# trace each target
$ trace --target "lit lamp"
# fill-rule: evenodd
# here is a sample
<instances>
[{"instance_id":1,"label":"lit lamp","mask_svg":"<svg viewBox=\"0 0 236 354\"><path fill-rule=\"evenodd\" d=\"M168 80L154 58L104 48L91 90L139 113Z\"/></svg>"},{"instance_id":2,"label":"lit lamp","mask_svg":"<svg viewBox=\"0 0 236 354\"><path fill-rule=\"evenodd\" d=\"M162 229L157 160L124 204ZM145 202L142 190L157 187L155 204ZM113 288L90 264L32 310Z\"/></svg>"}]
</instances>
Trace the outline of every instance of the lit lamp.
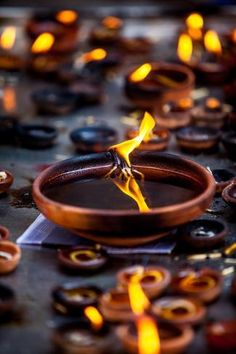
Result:
<instances>
[{"instance_id":1,"label":"lit lamp","mask_svg":"<svg viewBox=\"0 0 236 354\"><path fill-rule=\"evenodd\" d=\"M22 69L24 65L23 61L18 55L14 54L13 50L15 42L16 36L16 28L14 27L6 27L3 31L0 37L0 70L2 70L12 72L18 71Z\"/></svg>"}]
</instances>

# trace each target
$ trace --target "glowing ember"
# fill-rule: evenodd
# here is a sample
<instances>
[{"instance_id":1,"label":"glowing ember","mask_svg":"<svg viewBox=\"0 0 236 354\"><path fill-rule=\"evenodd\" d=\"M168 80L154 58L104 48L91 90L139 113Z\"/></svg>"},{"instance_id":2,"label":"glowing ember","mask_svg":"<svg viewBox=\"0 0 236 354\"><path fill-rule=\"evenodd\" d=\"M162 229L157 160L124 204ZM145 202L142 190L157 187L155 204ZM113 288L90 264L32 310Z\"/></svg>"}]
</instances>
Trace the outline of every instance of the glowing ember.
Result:
<instances>
[{"instance_id":1,"label":"glowing ember","mask_svg":"<svg viewBox=\"0 0 236 354\"><path fill-rule=\"evenodd\" d=\"M152 68L151 64L147 63L145 63L133 72L130 76L130 80L134 82L138 82L144 80L150 72L151 72Z\"/></svg>"},{"instance_id":2,"label":"glowing ember","mask_svg":"<svg viewBox=\"0 0 236 354\"><path fill-rule=\"evenodd\" d=\"M207 31L204 37L204 43L205 47L208 51L213 53L216 54L221 54L222 50L221 43L219 38L216 32L212 30L208 30L210 31Z\"/></svg>"},{"instance_id":3,"label":"glowing ember","mask_svg":"<svg viewBox=\"0 0 236 354\"><path fill-rule=\"evenodd\" d=\"M178 41L178 45L177 50L178 56L182 62L189 62L191 59L193 50L193 46L191 37L187 34L181 34Z\"/></svg>"},{"instance_id":4,"label":"glowing ember","mask_svg":"<svg viewBox=\"0 0 236 354\"><path fill-rule=\"evenodd\" d=\"M202 29L204 25L204 21L202 16L198 13L192 13L187 17L186 22L187 27L194 29Z\"/></svg>"},{"instance_id":5,"label":"glowing ember","mask_svg":"<svg viewBox=\"0 0 236 354\"><path fill-rule=\"evenodd\" d=\"M214 109L212 110L219 108L220 108L221 104L219 100L213 97L209 97L208 99L207 97L206 103L206 107L210 109Z\"/></svg>"},{"instance_id":6,"label":"glowing ember","mask_svg":"<svg viewBox=\"0 0 236 354\"><path fill-rule=\"evenodd\" d=\"M155 322L151 317L145 316L141 317L137 319L138 342L138 350L139 354L159 354L160 352L160 340L157 327Z\"/></svg>"},{"instance_id":7,"label":"glowing ember","mask_svg":"<svg viewBox=\"0 0 236 354\"><path fill-rule=\"evenodd\" d=\"M97 330L101 329L101 328L103 325L103 318L99 311L94 307L93 306L89 306L85 308L84 313L86 317L90 320L93 328Z\"/></svg>"},{"instance_id":8,"label":"glowing ember","mask_svg":"<svg viewBox=\"0 0 236 354\"><path fill-rule=\"evenodd\" d=\"M13 46L15 42L16 32L16 31L15 27L6 27L2 34L0 38L0 44L2 48L2 49L6 50L10 50Z\"/></svg>"},{"instance_id":9,"label":"glowing ember","mask_svg":"<svg viewBox=\"0 0 236 354\"><path fill-rule=\"evenodd\" d=\"M31 49L33 53L37 54L49 51L52 47L55 41L55 37L50 33L46 32L38 36L32 45Z\"/></svg>"},{"instance_id":10,"label":"glowing ember","mask_svg":"<svg viewBox=\"0 0 236 354\"><path fill-rule=\"evenodd\" d=\"M64 24L68 25L76 21L78 17L78 15L75 11L71 10L64 10L57 13L56 16L57 21L58 21Z\"/></svg>"},{"instance_id":11,"label":"glowing ember","mask_svg":"<svg viewBox=\"0 0 236 354\"><path fill-rule=\"evenodd\" d=\"M9 86L10 87L5 87L3 92L3 96L2 98L4 110L9 113L12 112L14 112L16 108L16 93L14 88Z\"/></svg>"},{"instance_id":12,"label":"glowing ember","mask_svg":"<svg viewBox=\"0 0 236 354\"><path fill-rule=\"evenodd\" d=\"M122 26L123 22L122 20L117 17L111 16L109 16L107 17L102 20L102 24L106 27L113 30L118 29Z\"/></svg>"}]
</instances>

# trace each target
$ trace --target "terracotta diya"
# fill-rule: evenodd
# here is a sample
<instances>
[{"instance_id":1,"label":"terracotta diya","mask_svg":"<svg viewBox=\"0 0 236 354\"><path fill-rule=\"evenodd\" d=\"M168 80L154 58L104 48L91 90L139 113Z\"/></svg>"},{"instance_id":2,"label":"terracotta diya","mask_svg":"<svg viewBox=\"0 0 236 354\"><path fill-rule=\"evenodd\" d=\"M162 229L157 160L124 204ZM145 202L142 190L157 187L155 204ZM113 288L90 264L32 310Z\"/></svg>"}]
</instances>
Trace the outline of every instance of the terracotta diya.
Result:
<instances>
[{"instance_id":1,"label":"terracotta diya","mask_svg":"<svg viewBox=\"0 0 236 354\"><path fill-rule=\"evenodd\" d=\"M235 208L236 206L236 181L233 181L232 183L225 187L222 193L222 197L225 202L230 206L233 208Z\"/></svg>"},{"instance_id":2,"label":"terracotta diya","mask_svg":"<svg viewBox=\"0 0 236 354\"><path fill-rule=\"evenodd\" d=\"M144 151L162 151L167 149L169 143L170 137L170 133L168 129L160 126L157 126L151 133L147 140L143 141L138 148L139 150ZM131 128L127 130L126 134L126 138L129 139L135 138L138 134L139 130L136 126L136 128ZM159 122L159 117L158 120Z\"/></svg>"},{"instance_id":3,"label":"terracotta diya","mask_svg":"<svg viewBox=\"0 0 236 354\"><path fill-rule=\"evenodd\" d=\"M227 131L229 132L225 132L222 136L222 138L221 140L224 147L226 151L229 158L234 161L236 160L236 132L232 131Z\"/></svg>"},{"instance_id":4,"label":"terracotta diya","mask_svg":"<svg viewBox=\"0 0 236 354\"><path fill-rule=\"evenodd\" d=\"M153 42L148 38L146 37L137 36L139 37L121 37L119 41L119 46L124 53L127 54L134 55L141 54L145 54L150 52L153 46Z\"/></svg>"},{"instance_id":5,"label":"terracotta diya","mask_svg":"<svg viewBox=\"0 0 236 354\"><path fill-rule=\"evenodd\" d=\"M181 65L172 64L159 62L153 63L146 63L130 71L125 78L125 87L124 87L126 96L135 104L139 107L144 108L149 108L158 113L161 113L164 104L171 101L176 102L183 98L189 97L194 86L194 75L191 70Z\"/></svg>"},{"instance_id":6,"label":"terracotta diya","mask_svg":"<svg viewBox=\"0 0 236 354\"><path fill-rule=\"evenodd\" d=\"M11 312L15 305L16 300L15 297L14 291L9 287L3 284L0 284L0 315L1 317L10 312Z\"/></svg>"},{"instance_id":7,"label":"terracotta diya","mask_svg":"<svg viewBox=\"0 0 236 354\"><path fill-rule=\"evenodd\" d=\"M119 284L122 288L127 289L130 281L133 276L136 276L141 285L144 292L150 298L156 297L162 293L168 286L171 280L171 276L169 271L163 267L157 266L149 266L145 267L137 265L138 266L133 266L120 270L117 275L117 279Z\"/></svg>"},{"instance_id":8,"label":"terracotta diya","mask_svg":"<svg viewBox=\"0 0 236 354\"><path fill-rule=\"evenodd\" d=\"M38 149L43 149L51 147L54 145L56 138L58 134L56 128L47 125L27 124L20 124L17 128L17 137L21 145L27 148Z\"/></svg>"},{"instance_id":9,"label":"terracotta diya","mask_svg":"<svg viewBox=\"0 0 236 354\"><path fill-rule=\"evenodd\" d=\"M13 52L13 48L15 43L16 35L16 28L11 26L5 28L0 36L0 70L12 72L18 71L24 68L24 62L22 58L18 55Z\"/></svg>"},{"instance_id":10,"label":"terracotta diya","mask_svg":"<svg viewBox=\"0 0 236 354\"><path fill-rule=\"evenodd\" d=\"M108 260L108 256L104 249L93 247L78 246L78 247L67 248L59 250L58 257L60 264L68 270L89 272L98 270L102 268L106 264Z\"/></svg>"},{"instance_id":11,"label":"terracotta diya","mask_svg":"<svg viewBox=\"0 0 236 354\"><path fill-rule=\"evenodd\" d=\"M0 226L0 241L2 240L6 240L8 239L10 234L9 230L5 227L1 225Z\"/></svg>"},{"instance_id":12,"label":"terracotta diya","mask_svg":"<svg viewBox=\"0 0 236 354\"><path fill-rule=\"evenodd\" d=\"M12 184L14 179L12 174L9 171L5 170L1 170L0 168L0 194L8 192L8 191Z\"/></svg>"},{"instance_id":13,"label":"terracotta diya","mask_svg":"<svg viewBox=\"0 0 236 354\"><path fill-rule=\"evenodd\" d=\"M208 248L212 248L224 242L225 237L228 233L228 229L225 223L219 220L207 219L201 219L199 220L195 220L183 226L179 231L184 242L185 242L192 247L197 249Z\"/></svg>"},{"instance_id":14,"label":"terracotta diya","mask_svg":"<svg viewBox=\"0 0 236 354\"><path fill-rule=\"evenodd\" d=\"M201 270L195 271L190 269L179 272L173 279L172 284L173 290L179 293L193 297L197 298L205 303L211 302L217 298L220 294L222 287L223 281L222 277L220 273L212 269L208 268L202 268Z\"/></svg>"},{"instance_id":15,"label":"terracotta diya","mask_svg":"<svg viewBox=\"0 0 236 354\"><path fill-rule=\"evenodd\" d=\"M177 129L189 125L191 121L191 113L193 106L193 102L191 98L183 98L176 102L169 102L164 105L162 114L158 117L158 121L161 126L171 129Z\"/></svg>"},{"instance_id":16,"label":"terracotta diya","mask_svg":"<svg viewBox=\"0 0 236 354\"><path fill-rule=\"evenodd\" d=\"M195 325L201 323L204 319L206 314L206 310L204 306L196 299L185 297L187 298L181 297L164 297L157 300L152 304L151 312L156 315L156 316L164 321L178 325Z\"/></svg>"},{"instance_id":17,"label":"terracotta diya","mask_svg":"<svg viewBox=\"0 0 236 354\"><path fill-rule=\"evenodd\" d=\"M119 41L120 37L120 34L123 26L123 22L120 18L113 16L108 16L103 19L102 19L101 23L94 27L91 31L89 36L89 40L92 45L101 45L110 46L115 44Z\"/></svg>"},{"instance_id":18,"label":"terracotta diya","mask_svg":"<svg viewBox=\"0 0 236 354\"><path fill-rule=\"evenodd\" d=\"M221 193L225 187L226 187L233 182L236 178L235 174L230 171L226 169L213 169L215 170L211 170L216 182L216 191L217 193Z\"/></svg>"},{"instance_id":19,"label":"terracotta diya","mask_svg":"<svg viewBox=\"0 0 236 354\"><path fill-rule=\"evenodd\" d=\"M81 107L86 106L101 104L104 100L105 98L104 91L100 83L91 83L84 80L77 80L79 81L74 81L69 87L70 92L71 92L76 95L76 103L77 107Z\"/></svg>"},{"instance_id":20,"label":"terracotta diya","mask_svg":"<svg viewBox=\"0 0 236 354\"><path fill-rule=\"evenodd\" d=\"M206 151L210 152L214 150L217 146L219 142L221 134L219 130L213 128L207 127L200 127L190 126L179 129L176 135L176 139L178 144L182 150L187 152L194 153L200 153Z\"/></svg>"},{"instance_id":21,"label":"terracotta diya","mask_svg":"<svg viewBox=\"0 0 236 354\"><path fill-rule=\"evenodd\" d=\"M21 251L19 247L13 243L9 241L2 240L1 242L0 240L0 274L3 274L11 272L15 269L20 261L21 255Z\"/></svg>"},{"instance_id":22,"label":"terracotta diya","mask_svg":"<svg viewBox=\"0 0 236 354\"><path fill-rule=\"evenodd\" d=\"M207 325L206 330L206 337L209 347L215 351L213 352L220 352L225 351L231 353L235 352L236 348L236 321L234 320L226 320L224 321L214 322Z\"/></svg>"}]
</instances>

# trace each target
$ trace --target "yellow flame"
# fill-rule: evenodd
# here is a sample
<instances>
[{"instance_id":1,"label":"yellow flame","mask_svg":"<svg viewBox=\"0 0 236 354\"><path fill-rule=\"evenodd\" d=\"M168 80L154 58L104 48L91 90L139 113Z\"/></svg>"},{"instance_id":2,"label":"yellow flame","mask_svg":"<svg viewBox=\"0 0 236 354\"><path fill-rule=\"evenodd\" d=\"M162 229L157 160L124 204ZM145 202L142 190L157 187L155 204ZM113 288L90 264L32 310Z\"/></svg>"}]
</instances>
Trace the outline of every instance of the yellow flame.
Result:
<instances>
[{"instance_id":1,"label":"yellow flame","mask_svg":"<svg viewBox=\"0 0 236 354\"><path fill-rule=\"evenodd\" d=\"M103 318L99 311L94 307L92 306L87 306L84 311L85 315L90 321L94 329L99 330L103 325Z\"/></svg>"},{"instance_id":2,"label":"yellow flame","mask_svg":"<svg viewBox=\"0 0 236 354\"><path fill-rule=\"evenodd\" d=\"M64 10L59 12L56 15L56 20L60 22L67 25L72 23L76 21L78 17L78 13L72 10Z\"/></svg>"},{"instance_id":3,"label":"yellow flame","mask_svg":"<svg viewBox=\"0 0 236 354\"><path fill-rule=\"evenodd\" d=\"M229 246L224 250L224 254L228 256L236 252L236 242L234 243Z\"/></svg>"},{"instance_id":4,"label":"yellow flame","mask_svg":"<svg viewBox=\"0 0 236 354\"><path fill-rule=\"evenodd\" d=\"M145 310L146 310L150 307L150 303L142 288L141 283L140 283L138 274L131 277L128 286L128 292L130 301L130 305L133 313L138 316L143 314Z\"/></svg>"},{"instance_id":5,"label":"yellow flame","mask_svg":"<svg viewBox=\"0 0 236 354\"><path fill-rule=\"evenodd\" d=\"M155 322L151 317L147 316L143 316L137 319L138 344L138 353L141 354L159 354L160 352L160 340L157 326Z\"/></svg>"},{"instance_id":6,"label":"yellow flame","mask_svg":"<svg viewBox=\"0 0 236 354\"><path fill-rule=\"evenodd\" d=\"M105 59L107 55L107 53L104 49L100 48L98 48L83 54L79 59L79 61L86 62L97 61Z\"/></svg>"},{"instance_id":7,"label":"yellow flame","mask_svg":"<svg viewBox=\"0 0 236 354\"><path fill-rule=\"evenodd\" d=\"M196 30L202 29L204 25L204 21L202 16L198 13L192 13L187 17L186 22L187 27L194 29L198 29Z\"/></svg>"},{"instance_id":8,"label":"yellow flame","mask_svg":"<svg viewBox=\"0 0 236 354\"><path fill-rule=\"evenodd\" d=\"M147 112L145 112L144 116L139 129L139 133L135 138L128 140L116 145L113 145L110 149L114 150L125 160L129 167L131 166L130 158L129 157L130 153L140 145L142 141L147 141L151 132L155 125L155 121L153 117Z\"/></svg>"},{"instance_id":9,"label":"yellow flame","mask_svg":"<svg viewBox=\"0 0 236 354\"><path fill-rule=\"evenodd\" d=\"M0 41L1 47L5 50L10 50L13 46L15 42L16 35L16 31L15 27L13 27L9 26L11 27L6 27L1 36Z\"/></svg>"},{"instance_id":10,"label":"yellow flame","mask_svg":"<svg viewBox=\"0 0 236 354\"><path fill-rule=\"evenodd\" d=\"M150 72L151 72L152 68L151 64L147 63L145 63L135 70L130 76L130 80L134 82L138 82L144 80Z\"/></svg>"},{"instance_id":11,"label":"yellow flame","mask_svg":"<svg viewBox=\"0 0 236 354\"><path fill-rule=\"evenodd\" d=\"M3 96L2 101L3 99L3 106L5 111L9 113L15 111L16 107L16 93L14 88L12 87L5 87L4 89Z\"/></svg>"},{"instance_id":12,"label":"yellow flame","mask_svg":"<svg viewBox=\"0 0 236 354\"><path fill-rule=\"evenodd\" d=\"M32 45L31 49L34 54L35 52L35 54L49 51L53 45L55 41L55 37L50 33L46 32L41 34L36 38L36 39Z\"/></svg>"},{"instance_id":13,"label":"yellow flame","mask_svg":"<svg viewBox=\"0 0 236 354\"><path fill-rule=\"evenodd\" d=\"M235 44L236 42L236 30L235 28L232 32L232 39Z\"/></svg>"},{"instance_id":14,"label":"yellow flame","mask_svg":"<svg viewBox=\"0 0 236 354\"><path fill-rule=\"evenodd\" d=\"M188 63L191 59L193 50L193 46L191 37L187 34L181 34L178 41L178 45L177 49L178 57L179 57L181 61L186 62Z\"/></svg>"},{"instance_id":15,"label":"yellow flame","mask_svg":"<svg viewBox=\"0 0 236 354\"><path fill-rule=\"evenodd\" d=\"M118 29L122 26L123 22L122 20L117 17L113 16L107 16L109 17L105 17L102 21L102 24L106 27L110 29Z\"/></svg>"},{"instance_id":16,"label":"yellow flame","mask_svg":"<svg viewBox=\"0 0 236 354\"><path fill-rule=\"evenodd\" d=\"M217 54L221 54L222 50L221 43L217 33L216 32L212 30L208 30L205 35L204 38L204 44L206 49L210 52Z\"/></svg>"},{"instance_id":17,"label":"yellow flame","mask_svg":"<svg viewBox=\"0 0 236 354\"><path fill-rule=\"evenodd\" d=\"M210 97L206 99L206 106L210 109L216 109L220 107L221 105L220 101L216 98L212 97Z\"/></svg>"}]
</instances>

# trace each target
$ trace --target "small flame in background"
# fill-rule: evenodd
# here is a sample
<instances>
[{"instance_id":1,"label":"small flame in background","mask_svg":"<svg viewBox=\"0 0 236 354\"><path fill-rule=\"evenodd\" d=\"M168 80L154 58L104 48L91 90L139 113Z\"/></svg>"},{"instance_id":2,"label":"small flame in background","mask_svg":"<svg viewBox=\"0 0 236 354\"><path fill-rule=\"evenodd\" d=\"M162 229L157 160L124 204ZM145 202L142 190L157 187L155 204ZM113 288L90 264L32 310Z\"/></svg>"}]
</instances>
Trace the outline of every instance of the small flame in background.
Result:
<instances>
[{"instance_id":1,"label":"small flame in background","mask_svg":"<svg viewBox=\"0 0 236 354\"><path fill-rule=\"evenodd\" d=\"M204 25L204 21L202 16L198 13L192 13L187 17L186 22L185 21L187 27L188 33L192 39L196 40L200 40L201 39L203 34L202 32Z\"/></svg>"},{"instance_id":2,"label":"small flame in background","mask_svg":"<svg viewBox=\"0 0 236 354\"><path fill-rule=\"evenodd\" d=\"M51 49L55 41L55 37L50 33L49 32L45 32L45 33L40 34L36 39L32 45L31 49L33 53L37 54L47 52Z\"/></svg>"},{"instance_id":3,"label":"small flame in background","mask_svg":"<svg viewBox=\"0 0 236 354\"><path fill-rule=\"evenodd\" d=\"M11 113L15 111L16 107L16 92L14 88L9 86L10 87L5 87L3 91L3 95L2 100L4 110L8 113Z\"/></svg>"},{"instance_id":4,"label":"small flame in background","mask_svg":"<svg viewBox=\"0 0 236 354\"><path fill-rule=\"evenodd\" d=\"M1 48L5 50L9 50L14 46L16 35L16 31L15 27L13 27L9 26L11 27L6 27L1 35L0 40L0 44Z\"/></svg>"},{"instance_id":5,"label":"small flame in background","mask_svg":"<svg viewBox=\"0 0 236 354\"><path fill-rule=\"evenodd\" d=\"M208 108L211 109L216 109L220 107L221 105L220 101L216 98L212 97L210 97L206 99L206 103L205 103Z\"/></svg>"},{"instance_id":6,"label":"small flame in background","mask_svg":"<svg viewBox=\"0 0 236 354\"><path fill-rule=\"evenodd\" d=\"M78 19L78 13L72 10L62 10L57 13L56 16L57 21L62 23L66 25L68 25L74 22Z\"/></svg>"},{"instance_id":7,"label":"small flame in background","mask_svg":"<svg viewBox=\"0 0 236 354\"><path fill-rule=\"evenodd\" d=\"M187 63L191 61L193 50L193 44L190 35L186 34L181 34L178 41L177 53L180 60Z\"/></svg>"},{"instance_id":8,"label":"small flame in background","mask_svg":"<svg viewBox=\"0 0 236 354\"><path fill-rule=\"evenodd\" d=\"M103 318L99 311L94 307L93 306L89 306L85 308L84 312L85 316L89 319L91 323L93 328L96 330L98 330L102 328L103 324Z\"/></svg>"},{"instance_id":9,"label":"small flame in background","mask_svg":"<svg viewBox=\"0 0 236 354\"><path fill-rule=\"evenodd\" d=\"M236 29L233 29L232 34L232 39L235 44L236 42Z\"/></svg>"},{"instance_id":10,"label":"small flame in background","mask_svg":"<svg viewBox=\"0 0 236 354\"><path fill-rule=\"evenodd\" d=\"M204 43L206 50L207 50L212 53L217 54L221 54L222 52L222 48L220 40L218 35L215 31L211 30L208 30L205 35L204 38Z\"/></svg>"},{"instance_id":11,"label":"small flame in background","mask_svg":"<svg viewBox=\"0 0 236 354\"><path fill-rule=\"evenodd\" d=\"M113 16L109 16L105 17L102 21L102 25L108 28L108 29L115 30L119 29L123 24L123 21L117 17Z\"/></svg>"},{"instance_id":12,"label":"small flame in background","mask_svg":"<svg viewBox=\"0 0 236 354\"><path fill-rule=\"evenodd\" d=\"M78 68L83 67L84 64L94 61L99 61L105 59L107 56L107 51L101 48L96 48L89 52L87 52L83 54L78 58L75 61L74 65Z\"/></svg>"},{"instance_id":13,"label":"small flame in background","mask_svg":"<svg viewBox=\"0 0 236 354\"><path fill-rule=\"evenodd\" d=\"M145 63L135 70L130 76L130 80L134 82L138 82L144 80L148 75L151 72L152 68L151 64L147 63Z\"/></svg>"}]
</instances>

